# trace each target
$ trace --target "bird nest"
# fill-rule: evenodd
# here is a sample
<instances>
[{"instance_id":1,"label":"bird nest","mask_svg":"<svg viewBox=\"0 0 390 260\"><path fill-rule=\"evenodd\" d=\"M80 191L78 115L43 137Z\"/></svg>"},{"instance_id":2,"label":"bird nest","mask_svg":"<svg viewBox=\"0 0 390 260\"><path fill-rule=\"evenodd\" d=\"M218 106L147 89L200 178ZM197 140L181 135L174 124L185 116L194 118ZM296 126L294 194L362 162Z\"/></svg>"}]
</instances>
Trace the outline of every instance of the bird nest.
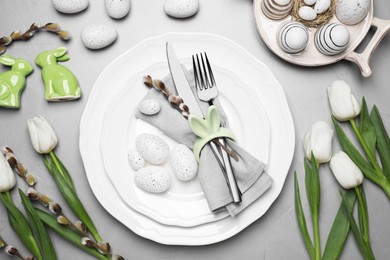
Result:
<instances>
[{"instance_id":1,"label":"bird nest","mask_svg":"<svg viewBox=\"0 0 390 260\"><path fill-rule=\"evenodd\" d=\"M316 19L310 21L304 20L300 18L298 12L300 7L306 5L303 0L293 0L293 6L291 12L291 16L297 21L308 27L312 27L316 28L322 25L327 23L331 20L335 13L336 9L336 4L337 0L331 0L331 4L329 8L324 12L320 14L318 14Z\"/></svg>"}]
</instances>

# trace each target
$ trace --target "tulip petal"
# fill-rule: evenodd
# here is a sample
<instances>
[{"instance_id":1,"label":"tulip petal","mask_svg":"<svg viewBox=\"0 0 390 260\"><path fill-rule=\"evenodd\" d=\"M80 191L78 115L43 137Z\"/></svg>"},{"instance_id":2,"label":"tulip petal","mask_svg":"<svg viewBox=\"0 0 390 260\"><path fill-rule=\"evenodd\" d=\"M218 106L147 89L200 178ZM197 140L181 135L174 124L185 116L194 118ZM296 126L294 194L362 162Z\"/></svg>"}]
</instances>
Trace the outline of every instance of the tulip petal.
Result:
<instances>
[{"instance_id":1,"label":"tulip petal","mask_svg":"<svg viewBox=\"0 0 390 260\"><path fill-rule=\"evenodd\" d=\"M360 112L360 106L356 99L353 95L350 86L344 81L339 80L333 82L331 86L327 88L329 101L331 107L332 113L339 121L347 121L357 116Z\"/></svg>"}]
</instances>

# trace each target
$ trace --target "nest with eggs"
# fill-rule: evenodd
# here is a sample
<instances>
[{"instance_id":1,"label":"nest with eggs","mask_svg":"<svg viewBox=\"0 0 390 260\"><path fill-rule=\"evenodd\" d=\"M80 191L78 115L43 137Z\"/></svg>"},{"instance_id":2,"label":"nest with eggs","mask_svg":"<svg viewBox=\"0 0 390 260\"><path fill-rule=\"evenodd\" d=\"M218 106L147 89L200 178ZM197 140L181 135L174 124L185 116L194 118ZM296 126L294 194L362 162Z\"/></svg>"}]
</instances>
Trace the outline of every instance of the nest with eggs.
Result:
<instances>
[{"instance_id":1,"label":"nest with eggs","mask_svg":"<svg viewBox=\"0 0 390 260\"><path fill-rule=\"evenodd\" d=\"M336 9L336 4L337 0L331 0L331 2L330 7L326 11L322 13L317 15L316 19L310 21L304 20L299 16L298 11L299 13L299 8L305 5L306 5L303 0L293 0L293 4L291 12L291 16L297 21L308 27L312 27L316 28L322 25L327 23L331 20L335 13Z\"/></svg>"}]
</instances>

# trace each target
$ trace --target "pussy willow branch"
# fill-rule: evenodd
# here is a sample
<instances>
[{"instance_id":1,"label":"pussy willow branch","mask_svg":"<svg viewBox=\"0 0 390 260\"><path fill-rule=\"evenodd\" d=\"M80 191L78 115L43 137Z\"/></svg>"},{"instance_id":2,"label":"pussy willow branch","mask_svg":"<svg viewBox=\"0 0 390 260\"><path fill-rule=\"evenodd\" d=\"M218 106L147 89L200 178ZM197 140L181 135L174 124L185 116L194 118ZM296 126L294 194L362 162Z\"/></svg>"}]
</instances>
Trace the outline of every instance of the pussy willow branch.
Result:
<instances>
[{"instance_id":1,"label":"pussy willow branch","mask_svg":"<svg viewBox=\"0 0 390 260\"><path fill-rule=\"evenodd\" d=\"M0 249L3 248L4 248L4 250L7 254L18 258L22 260L33 260L34 258L33 256L23 257L20 253L16 247L8 245L2 237L0 235Z\"/></svg>"},{"instance_id":2,"label":"pussy willow branch","mask_svg":"<svg viewBox=\"0 0 390 260\"><path fill-rule=\"evenodd\" d=\"M182 97L173 95L161 80L153 80L151 76L147 75L148 76L144 76L144 83L147 87L156 89L156 90L161 92L174 107L179 110L184 118L187 119L190 114L190 110L188 106L184 103ZM227 148L224 144L220 143L218 139L213 139L212 142L219 146L222 149L231 156L234 160L238 161L239 159L235 151L232 149Z\"/></svg>"}]
</instances>

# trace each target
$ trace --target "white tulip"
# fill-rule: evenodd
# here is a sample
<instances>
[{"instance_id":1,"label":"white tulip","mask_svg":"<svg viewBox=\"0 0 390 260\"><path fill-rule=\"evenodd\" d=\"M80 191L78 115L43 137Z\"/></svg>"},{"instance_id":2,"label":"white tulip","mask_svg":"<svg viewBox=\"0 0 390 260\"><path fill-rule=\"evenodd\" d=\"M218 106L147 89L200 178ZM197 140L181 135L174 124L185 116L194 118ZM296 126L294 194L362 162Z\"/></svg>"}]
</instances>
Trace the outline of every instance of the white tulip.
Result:
<instances>
[{"instance_id":1,"label":"white tulip","mask_svg":"<svg viewBox=\"0 0 390 260\"><path fill-rule=\"evenodd\" d=\"M360 185L364 178L363 174L350 158L345 152L340 151L333 156L330 162L330 167L333 173L340 184L340 185L346 189L354 188Z\"/></svg>"},{"instance_id":2,"label":"white tulip","mask_svg":"<svg viewBox=\"0 0 390 260\"><path fill-rule=\"evenodd\" d=\"M57 144L57 138L56 134L54 130L50 124L44 117L40 116L36 116L33 118L28 120L28 128L32 145L37 152L41 154L47 154L55 148Z\"/></svg>"},{"instance_id":3,"label":"white tulip","mask_svg":"<svg viewBox=\"0 0 390 260\"><path fill-rule=\"evenodd\" d=\"M332 140L334 131L330 128L328 124L322 121L319 121L312 125L312 126L306 134L305 136L303 145L306 157L310 160L311 158L311 153L313 152L314 157L318 163L324 163L328 162L331 158L332 154Z\"/></svg>"},{"instance_id":4,"label":"white tulip","mask_svg":"<svg viewBox=\"0 0 390 260\"><path fill-rule=\"evenodd\" d=\"M14 173L11 168L8 162L5 157L1 152L0 154L0 192L3 192L8 191L14 187L16 183L16 181Z\"/></svg>"},{"instance_id":5,"label":"white tulip","mask_svg":"<svg viewBox=\"0 0 390 260\"><path fill-rule=\"evenodd\" d=\"M336 80L338 81L334 81L330 87L328 87L328 96L332 112L335 118L340 121L347 121L351 119L356 117L360 113L361 107L352 93L350 86L346 82L341 80Z\"/></svg>"}]
</instances>

